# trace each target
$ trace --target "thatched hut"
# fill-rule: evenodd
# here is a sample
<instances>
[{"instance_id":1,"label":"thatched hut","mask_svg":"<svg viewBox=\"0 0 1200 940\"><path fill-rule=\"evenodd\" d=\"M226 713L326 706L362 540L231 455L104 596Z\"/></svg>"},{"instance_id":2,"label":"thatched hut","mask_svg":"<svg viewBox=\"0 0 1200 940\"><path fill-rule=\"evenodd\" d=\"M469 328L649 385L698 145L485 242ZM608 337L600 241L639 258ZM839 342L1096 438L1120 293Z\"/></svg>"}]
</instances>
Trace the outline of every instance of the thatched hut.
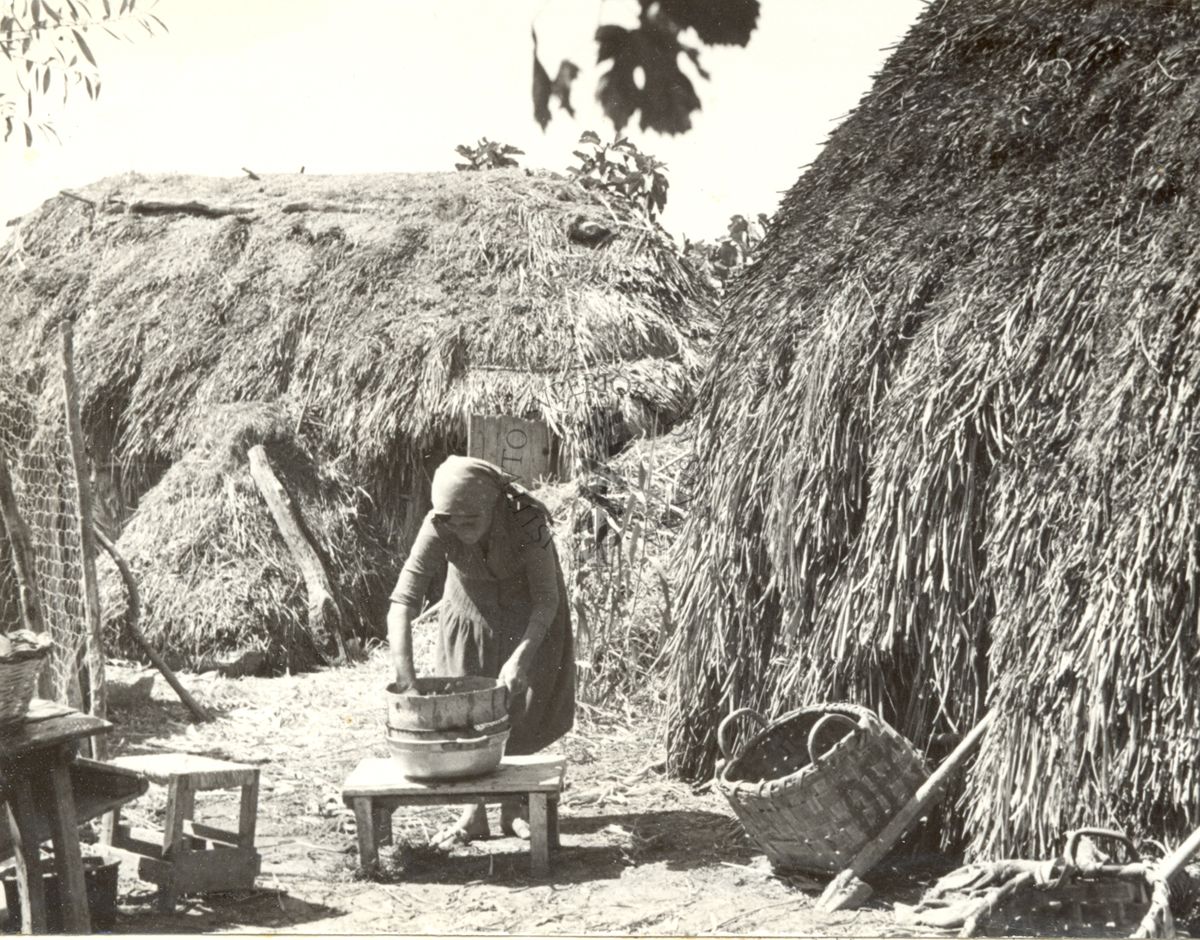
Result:
<instances>
[{"instance_id":1,"label":"thatched hut","mask_svg":"<svg viewBox=\"0 0 1200 940\"><path fill-rule=\"evenodd\" d=\"M0 346L33 386L57 369L57 320L73 320L82 418L110 525L119 529L140 501L118 544L146 582L146 632L170 644L187 637L188 659L225 650L239 634L251 645L279 650L291 619L303 616L302 597L261 621L287 590L258 577L255 558L275 565L283 543L264 544L266 516L238 533L253 500L245 490L244 445L211 447L216 409L250 401L288 415L290 434L276 428L265 439L307 460L295 483L317 493L327 522L364 494L393 554L392 568L362 568L356 603L366 618L428 505L428 474L447 453L465 451L471 416L505 415L535 419L549 428L555 472L568 476L646 432L668 428L688 412L712 323L713 291L663 234L624 202L555 175L517 170L442 174L244 179L123 176L56 197L19 222L0 254ZM354 525L336 535L321 521L326 550L346 556L341 577L376 557ZM215 542L211 559L176 519L181 511L198 521L210 511L229 525L203 527ZM187 599L186 584L212 576L213 597ZM228 601L217 604L217 580L232 576Z\"/></svg>"},{"instance_id":2,"label":"thatched hut","mask_svg":"<svg viewBox=\"0 0 1200 940\"><path fill-rule=\"evenodd\" d=\"M671 754L674 769L696 775L711 768L715 723L732 707L749 704L772 712L802 702L849 698L875 707L917 742L967 729L990 703L1002 713L965 784L966 826L973 850L1042 853L1072 823L1099 822L1163 834L1194 826L1200 813L1200 621L1200 448L1197 437L1200 378L1200 152L1194 144L1200 107L1200 8L1180 2L1111 3L1094 0L949 0L928 6L861 103L786 197L755 265L731 297L702 394L705 448L698 510L685 531Z\"/></svg>"},{"instance_id":3,"label":"thatched hut","mask_svg":"<svg viewBox=\"0 0 1200 940\"><path fill-rule=\"evenodd\" d=\"M425 465L464 446L471 414L533 416L549 425L559 467L568 472L656 426L670 426L688 409L713 306L712 291L662 234L625 203L552 174L513 171L344 177L280 176L260 180L124 176L55 198L21 221L0 263L0 339L18 367L37 369L44 362L50 327L62 317L74 320L85 432L97 458L123 467L127 489L139 494L196 442L200 424L214 405L247 400L289 402L324 451L348 461L396 531L419 515Z\"/></svg>"}]
</instances>

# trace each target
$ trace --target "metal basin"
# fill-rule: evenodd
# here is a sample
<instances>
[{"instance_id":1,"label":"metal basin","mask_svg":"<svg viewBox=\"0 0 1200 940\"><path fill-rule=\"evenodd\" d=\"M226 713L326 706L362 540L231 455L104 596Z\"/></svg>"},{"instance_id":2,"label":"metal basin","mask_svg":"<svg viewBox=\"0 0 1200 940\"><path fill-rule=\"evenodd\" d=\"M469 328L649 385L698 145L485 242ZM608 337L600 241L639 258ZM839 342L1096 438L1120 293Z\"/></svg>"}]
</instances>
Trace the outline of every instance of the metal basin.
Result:
<instances>
[{"instance_id":1,"label":"metal basin","mask_svg":"<svg viewBox=\"0 0 1200 940\"><path fill-rule=\"evenodd\" d=\"M484 734L468 729L460 736L452 732L441 732L439 736L432 736L427 732L410 732L388 727L388 741L392 755L405 777L418 780L443 780L465 778L484 775L491 772L500 764L510 732L506 722L501 721L499 730Z\"/></svg>"},{"instance_id":2,"label":"metal basin","mask_svg":"<svg viewBox=\"0 0 1200 940\"><path fill-rule=\"evenodd\" d=\"M504 719L507 715L507 689L498 679L483 677L446 677L432 676L417 679L415 690L397 694L394 683L388 685L388 726L394 730L433 731L476 727Z\"/></svg>"}]
</instances>

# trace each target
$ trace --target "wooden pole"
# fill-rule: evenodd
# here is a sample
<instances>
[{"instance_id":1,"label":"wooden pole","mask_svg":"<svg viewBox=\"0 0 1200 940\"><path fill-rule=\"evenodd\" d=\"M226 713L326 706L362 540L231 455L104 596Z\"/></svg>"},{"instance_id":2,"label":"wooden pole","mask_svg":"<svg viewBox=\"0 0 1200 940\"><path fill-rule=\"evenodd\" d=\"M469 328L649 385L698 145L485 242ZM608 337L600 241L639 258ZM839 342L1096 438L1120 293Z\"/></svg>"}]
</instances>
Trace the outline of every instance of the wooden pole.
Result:
<instances>
[{"instance_id":1,"label":"wooden pole","mask_svg":"<svg viewBox=\"0 0 1200 940\"><path fill-rule=\"evenodd\" d=\"M290 552L300 568L306 585L310 629L319 653L330 635L330 625L339 653L339 661L357 654L357 641L351 636L347 636L337 603L334 598L331 580L318 553L307 536L298 510L272 468L264 448L260 444L249 448L248 455L251 475L262 495Z\"/></svg>"},{"instance_id":2,"label":"wooden pole","mask_svg":"<svg viewBox=\"0 0 1200 940\"><path fill-rule=\"evenodd\" d=\"M1200 829L1197 829L1178 847L1157 866L1157 870L1160 876L1165 880L1175 876L1178 872L1196 852L1200 850Z\"/></svg>"},{"instance_id":3,"label":"wooden pole","mask_svg":"<svg viewBox=\"0 0 1200 940\"><path fill-rule=\"evenodd\" d=\"M29 529L19 512L6 455L0 452L0 512L11 549L22 616L26 628L36 633L46 632L37 577L36 560Z\"/></svg>"},{"instance_id":4,"label":"wooden pole","mask_svg":"<svg viewBox=\"0 0 1200 940\"><path fill-rule=\"evenodd\" d=\"M1196 829L1180 846L1153 868L1149 879L1152 886L1152 904L1136 930L1131 936L1135 938L1172 937L1176 935L1169 903L1170 898L1169 881L1177 875L1187 862L1200 848L1200 829Z\"/></svg>"},{"instance_id":5,"label":"wooden pole","mask_svg":"<svg viewBox=\"0 0 1200 940\"><path fill-rule=\"evenodd\" d=\"M105 663L100 605L95 563L97 553L86 454L79 414L77 385L73 365L73 329L70 321L62 320L60 324L64 407L70 453L76 484L85 611L88 633L88 657L90 711L95 717L106 718L107 708L104 667ZM98 760L105 760L107 747L104 735L92 737L92 756Z\"/></svg>"},{"instance_id":6,"label":"wooden pole","mask_svg":"<svg viewBox=\"0 0 1200 940\"><path fill-rule=\"evenodd\" d=\"M125 621L127 629L141 649L164 677L168 683L196 719L201 722L211 721L212 717L204 707L194 699L140 630L140 593L128 563L112 542L97 528L96 536L99 543L111 557L121 575L129 597L129 611Z\"/></svg>"},{"instance_id":7,"label":"wooden pole","mask_svg":"<svg viewBox=\"0 0 1200 940\"><path fill-rule=\"evenodd\" d=\"M974 727L877 836L859 851L848 867L838 874L825 890L818 902L817 908L826 913L855 907L870 896L871 888L860 880L864 874L880 862L908 829L926 810L940 799L952 774L956 772L979 743L987 729L994 721L995 711L989 711Z\"/></svg>"}]
</instances>

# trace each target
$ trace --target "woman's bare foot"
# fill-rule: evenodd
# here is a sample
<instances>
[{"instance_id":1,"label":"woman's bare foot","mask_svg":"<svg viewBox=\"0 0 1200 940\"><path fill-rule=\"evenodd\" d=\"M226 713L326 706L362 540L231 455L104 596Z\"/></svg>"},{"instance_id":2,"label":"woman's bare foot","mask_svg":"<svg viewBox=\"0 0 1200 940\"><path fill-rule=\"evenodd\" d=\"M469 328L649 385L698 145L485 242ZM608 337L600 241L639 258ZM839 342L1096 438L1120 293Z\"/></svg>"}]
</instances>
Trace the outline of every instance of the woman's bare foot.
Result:
<instances>
[{"instance_id":1,"label":"woman's bare foot","mask_svg":"<svg viewBox=\"0 0 1200 940\"><path fill-rule=\"evenodd\" d=\"M466 807L457 822L440 830L430 842L431 846L447 850L456 845L465 845L475 841L489 838L490 834L485 805L481 803Z\"/></svg>"},{"instance_id":2,"label":"woman's bare foot","mask_svg":"<svg viewBox=\"0 0 1200 940\"><path fill-rule=\"evenodd\" d=\"M501 809L501 828L506 835L515 836L521 839L528 840L530 836L529 824L524 814L525 810L523 805L518 803L503 803Z\"/></svg>"}]
</instances>

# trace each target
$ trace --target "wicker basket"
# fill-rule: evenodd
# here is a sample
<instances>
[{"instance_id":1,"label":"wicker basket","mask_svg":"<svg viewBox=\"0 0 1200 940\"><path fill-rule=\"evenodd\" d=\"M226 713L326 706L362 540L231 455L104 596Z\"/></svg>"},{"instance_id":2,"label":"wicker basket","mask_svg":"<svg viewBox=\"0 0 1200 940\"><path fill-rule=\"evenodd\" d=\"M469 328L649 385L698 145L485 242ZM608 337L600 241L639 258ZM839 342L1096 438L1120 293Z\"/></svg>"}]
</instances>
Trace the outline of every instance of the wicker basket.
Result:
<instances>
[{"instance_id":1,"label":"wicker basket","mask_svg":"<svg viewBox=\"0 0 1200 940\"><path fill-rule=\"evenodd\" d=\"M46 660L50 647L47 643L36 649L19 651L0 659L0 727L7 726L20 722L26 715L35 692L39 674Z\"/></svg>"},{"instance_id":2,"label":"wicker basket","mask_svg":"<svg viewBox=\"0 0 1200 940\"><path fill-rule=\"evenodd\" d=\"M749 835L777 870L827 873L842 871L858 851L877 835L927 778L924 762L910 743L865 707L841 703L801 708L770 723L753 709L739 709L728 716L719 727L718 740L724 759L717 764L716 783ZM729 753L727 735L735 718L749 716L765 727L732 759Z\"/></svg>"}]
</instances>

